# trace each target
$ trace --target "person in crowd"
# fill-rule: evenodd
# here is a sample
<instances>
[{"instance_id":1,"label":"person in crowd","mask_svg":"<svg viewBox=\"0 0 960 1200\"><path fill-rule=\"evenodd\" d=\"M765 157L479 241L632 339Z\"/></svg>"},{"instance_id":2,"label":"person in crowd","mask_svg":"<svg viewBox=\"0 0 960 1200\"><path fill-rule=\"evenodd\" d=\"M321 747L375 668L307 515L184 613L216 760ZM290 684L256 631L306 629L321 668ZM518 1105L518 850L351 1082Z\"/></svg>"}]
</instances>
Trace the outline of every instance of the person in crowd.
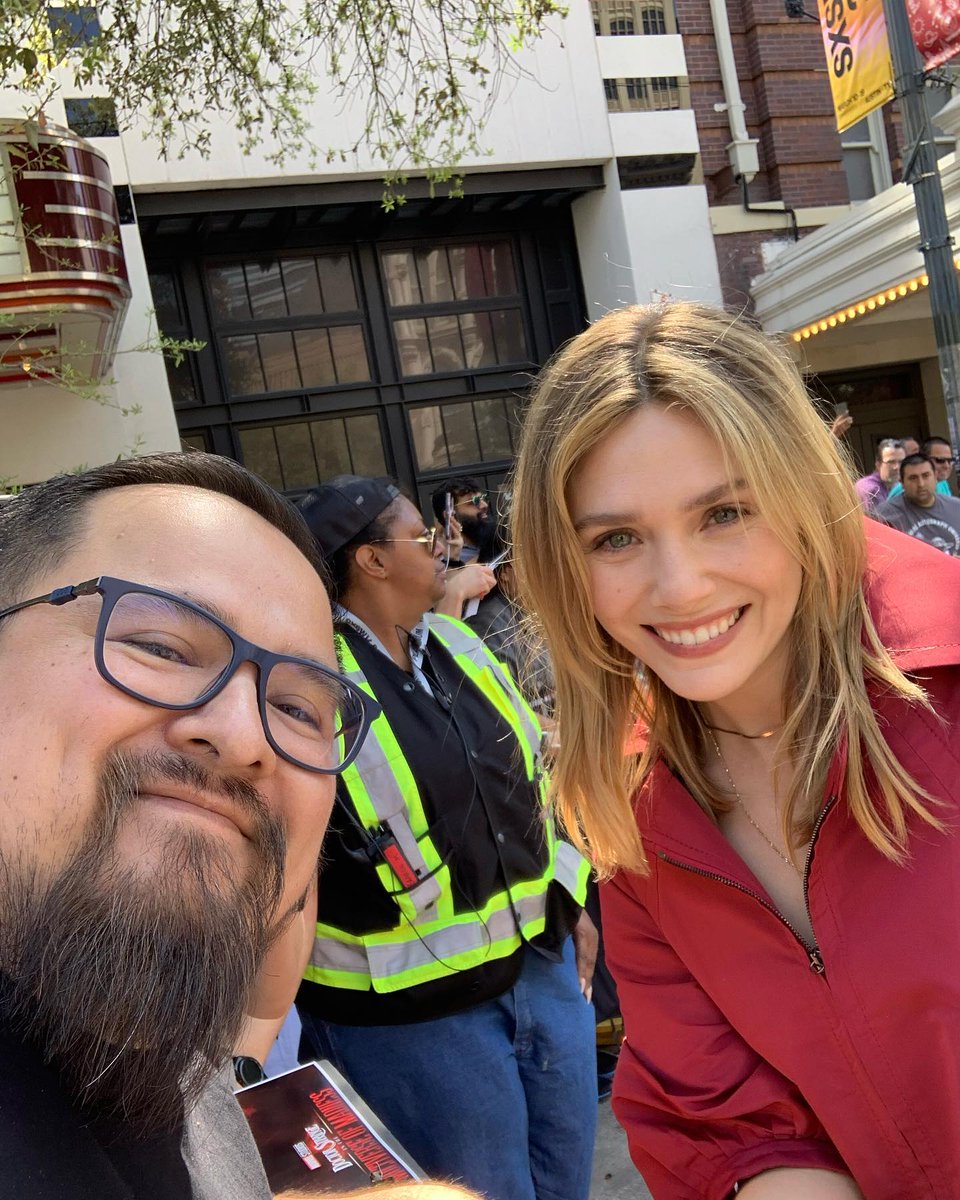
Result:
<instances>
[{"instance_id":1,"label":"person in crowd","mask_svg":"<svg viewBox=\"0 0 960 1200\"><path fill-rule=\"evenodd\" d=\"M236 463L203 454L168 454L119 462L33 487L0 507L0 669L5 686L0 746L0 1142L4 1195L50 1200L267 1200L269 1189L246 1123L232 1095L230 1059L248 1014L257 1015L260 983L270 992L269 948L283 943L311 892L321 840L334 797L334 778L358 751L377 706L337 672L330 612L313 540L293 508Z\"/></svg>"},{"instance_id":2,"label":"person in crowd","mask_svg":"<svg viewBox=\"0 0 960 1200\"><path fill-rule=\"evenodd\" d=\"M481 556L485 563L494 562L495 586L480 600L476 613L465 619L467 623L500 661L505 664L544 727L552 727L553 682L549 659L543 647L531 639L522 612L515 602L515 585L513 569L509 554L508 537L505 518L501 515L491 522L483 540Z\"/></svg>"},{"instance_id":3,"label":"person in crowd","mask_svg":"<svg viewBox=\"0 0 960 1200\"><path fill-rule=\"evenodd\" d=\"M355 764L342 775L320 875L316 940L298 1000L306 1053L332 1060L427 1172L461 1180L493 1200L587 1200L596 1116L592 1011L588 1001L596 947L596 931L581 910L589 871L585 862L557 833L544 794L540 726L509 674L462 622L430 613L444 594L443 547L422 535L422 517L411 502L383 480L346 477L310 492L301 505L333 580L338 651L347 679L377 700L382 710Z\"/></svg>"},{"instance_id":4,"label":"person in crowd","mask_svg":"<svg viewBox=\"0 0 960 1200\"><path fill-rule=\"evenodd\" d=\"M953 496L949 482L949 476L953 468L953 460L950 444L937 437L925 440L922 447L915 437L911 436L900 440L907 457L920 453L929 458L933 464L936 472L936 490L939 495ZM903 495L904 489L901 481L895 484L888 493L888 501ZM933 452L938 456L936 461L932 456Z\"/></svg>"},{"instance_id":5,"label":"person in crowd","mask_svg":"<svg viewBox=\"0 0 960 1200\"><path fill-rule=\"evenodd\" d=\"M950 495L944 495L937 490L939 486L933 462L926 455L914 454L904 459L901 465L901 494L889 500L876 511L877 519L905 533L918 538L955 557L960 556L960 500Z\"/></svg>"},{"instance_id":6,"label":"person in crowd","mask_svg":"<svg viewBox=\"0 0 960 1200\"><path fill-rule=\"evenodd\" d=\"M899 481L900 465L905 455L902 445L898 440L891 438L884 438L877 443L875 467L873 472L857 480L855 484L855 490L864 511L869 515L874 515L877 509L889 496L891 490Z\"/></svg>"},{"instance_id":7,"label":"person in crowd","mask_svg":"<svg viewBox=\"0 0 960 1200\"><path fill-rule=\"evenodd\" d=\"M931 459L935 467L937 479L937 491L944 495L952 495L950 484L950 478L955 466L956 460L954 452L950 442L942 437L932 436L924 441L921 447L921 452Z\"/></svg>"},{"instance_id":8,"label":"person in crowd","mask_svg":"<svg viewBox=\"0 0 960 1200\"><path fill-rule=\"evenodd\" d=\"M437 524L443 528L449 528L451 534L460 544L459 557L450 563L455 567L475 562L479 557L484 534L492 518L487 493L477 480L467 477L455 477L443 481L431 494L431 504Z\"/></svg>"},{"instance_id":9,"label":"person in crowd","mask_svg":"<svg viewBox=\"0 0 960 1200\"><path fill-rule=\"evenodd\" d=\"M960 707L960 563L875 521L865 521L842 456L782 347L721 309L680 305L621 309L602 318L563 349L539 378L525 421L513 497L512 527L521 596L541 622L554 665L561 739L554 770L555 797L566 828L603 876L604 935L627 1027L613 1098L635 1160L656 1200L841 1200L938 1200L955 1194L960 1170L960 927L953 900L960 863L960 763L954 730ZM804 447L804 473L791 467L797 446Z\"/></svg>"}]
</instances>

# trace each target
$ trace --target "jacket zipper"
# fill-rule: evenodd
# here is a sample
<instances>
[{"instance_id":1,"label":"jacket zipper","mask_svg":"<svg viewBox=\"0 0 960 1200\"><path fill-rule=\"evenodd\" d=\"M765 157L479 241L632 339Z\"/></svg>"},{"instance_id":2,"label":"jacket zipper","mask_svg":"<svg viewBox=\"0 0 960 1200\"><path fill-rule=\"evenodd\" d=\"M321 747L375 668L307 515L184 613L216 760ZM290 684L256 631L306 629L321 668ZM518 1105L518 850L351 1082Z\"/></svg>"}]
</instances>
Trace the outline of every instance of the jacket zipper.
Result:
<instances>
[{"instance_id":1,"label":"jacket zipper","mask_svg":"<svg viewBox=\"0 0 960 1200\"><path fill-rule=\"evenodd\" d=\"M696 867L658 851L658 858L688 872L719 882L751 897L772 914L788 929L806 953L811 970L822 977L825 973L825 965L818 945L809 946L801 934L781 912L757 892L728 877ZM833 794L818 816L814 826L803 872L803 899L808 918L812 926L809 909L809 874L815 842L823 822L836 800Z\"/></svg>"}]
</instances>

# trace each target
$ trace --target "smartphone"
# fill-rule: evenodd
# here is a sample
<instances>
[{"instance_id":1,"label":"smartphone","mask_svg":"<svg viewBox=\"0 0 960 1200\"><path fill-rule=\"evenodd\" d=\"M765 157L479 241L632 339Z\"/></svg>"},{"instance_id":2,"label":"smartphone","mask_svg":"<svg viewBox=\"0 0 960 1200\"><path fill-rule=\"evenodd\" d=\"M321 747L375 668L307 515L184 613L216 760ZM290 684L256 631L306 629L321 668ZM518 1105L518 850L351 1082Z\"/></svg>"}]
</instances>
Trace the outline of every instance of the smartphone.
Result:
<instances>
[{"instance_id":1,"label":"smartphone","mask_svg":"<svg viewBox=\"0 0 960 1200\"><path fill-rule=\"evenodd\" d=\"M835 402L834 406L835 414L837 418L845 417L849 416L849 404L845 401Z\"/></svg>"}]
</instances>

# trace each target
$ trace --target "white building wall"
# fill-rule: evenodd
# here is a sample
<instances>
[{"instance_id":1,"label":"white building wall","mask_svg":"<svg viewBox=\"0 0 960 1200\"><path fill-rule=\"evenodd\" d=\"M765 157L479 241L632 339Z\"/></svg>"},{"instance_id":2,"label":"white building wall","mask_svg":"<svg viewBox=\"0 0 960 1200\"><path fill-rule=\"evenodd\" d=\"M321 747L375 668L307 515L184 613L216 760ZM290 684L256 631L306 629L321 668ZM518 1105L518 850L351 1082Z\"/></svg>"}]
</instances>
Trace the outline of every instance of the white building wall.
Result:
<instances>
[{"instance_id":1,"label":"white building wall","mask_svg":"<svg viewBox=\"0 0 960 1200\"><path fill-rule=\"evenodd\" d=\"M486 152L462 163L469 174L604 164L605 190L581 197L572 207L588 316L591 320L614 307L666 294L676 298L719 299L719 279L704 192L699 186L620 192L616 157L699 152L699 145L692 111L607 113L603 78L685 76L686 68L680 36L595 37L589 5L577 4L533 48L518 55L516 77L503 81L480 138ZM152 304L137 226L124 228L124 242L133 295L111 383L104 385L104 407L41 384L3 386L4 435L0 442L0 475L27 484L59 470L105 461L135 449L145 452L177 448L179 441L162 359L156 354L130 352L149 335ZM211 155L162 158L157 143L134 130L118 138L96 139L95 144L108 156L115 184L129 183L134 194L328 182L381 177L382 167L364 150L347 162L313 163L302 153L280 167L268 161L269 146L243 155L235 132L225 120L215 121ZM362 128L360 108L321 94L309 115L319 145L349 145ZM0 91L0 115L19 115L22 97ZM55 100L48 109L51 120L64 121L63 101ZM117 407L143 406L140 415L121 416Z\"/></svg>"},{"instance_id":2,"label":"white building wall","mask_svg":"<svg viewBox=\"0 0 960 1200\"><path fill-rule=\"evenodd\" d=\"M0 481L24 485L41 481L56 473L91 467L124 455L180 449L180 442L162 357L158 353L135 349L156 337L156 325L152 318L152 302L140 238L135 225L122 228L122 240L133 296L121 334L111 379L98 389L98 399L77 395L41 381L0 385L0 411L3 429L0 438ZM143 411L126 415L120 410L138 405Z\"/></svg>"},{"instance_id":3,"label":"white building wall","mask_svg":"<svg viewBox=\"0 0 960 1200\"><path fill-rule=\"evenodd\" d=\"M722 304L722 293L714 240L711 232L706 192L703 186L635 189L621 194L627 240L636 278L637 299L641 302L668 300Z\"/></svg>"}]
</instances>

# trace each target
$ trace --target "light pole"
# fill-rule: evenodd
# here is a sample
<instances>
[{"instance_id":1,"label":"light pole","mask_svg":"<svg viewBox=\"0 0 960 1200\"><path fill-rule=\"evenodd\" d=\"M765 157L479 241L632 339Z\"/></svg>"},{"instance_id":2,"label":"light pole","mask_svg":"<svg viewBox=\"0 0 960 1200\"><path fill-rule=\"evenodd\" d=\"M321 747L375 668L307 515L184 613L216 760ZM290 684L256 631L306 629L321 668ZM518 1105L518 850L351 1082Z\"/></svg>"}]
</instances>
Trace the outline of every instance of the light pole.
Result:
<instances>
[{"instance_id":1,"label":"light pole","mask_svg":"<svg viewBox=\"0 0 960 1200\"><path fill-rule=\"evenodd\" d=\"M894 70L895 92L900 104L905 138L903 180L913 186L926 273L929 280L928 292L952 447L956 453L960 447L960 287L954 262L953 243L948 224L931 120L924 99L924 75L919 54L915 44L904 0L883 0L889 42Z\"/></svg>"}]
</instances>

